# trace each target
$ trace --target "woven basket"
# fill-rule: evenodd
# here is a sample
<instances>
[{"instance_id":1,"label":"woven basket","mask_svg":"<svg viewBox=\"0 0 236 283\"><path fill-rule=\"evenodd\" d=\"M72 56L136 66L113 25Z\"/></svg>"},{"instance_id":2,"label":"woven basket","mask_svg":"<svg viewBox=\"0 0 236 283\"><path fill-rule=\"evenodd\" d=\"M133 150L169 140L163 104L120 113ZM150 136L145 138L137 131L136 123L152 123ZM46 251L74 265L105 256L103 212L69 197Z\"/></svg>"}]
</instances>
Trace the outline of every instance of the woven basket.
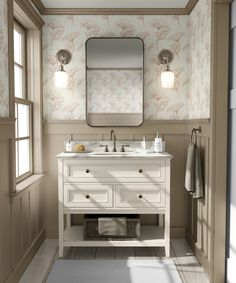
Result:
<instances>
[{"instance_id":1,"label":"woven basket","mask_svg":"<svg viewBox=\"0 0 236 283\"><path fill-rule=\"evenodd\" d=\"M83 227L84 231L83 236L84 234L84 240L125 240L138 239L140 235L140 216L138 215L85 215L84 218L84 222ZM103 235L99 234L98 221L99 218L106 218L106 217L110 218L119 219L126 219L126 224L125 235Z\"/></svg>"}]
</instances>

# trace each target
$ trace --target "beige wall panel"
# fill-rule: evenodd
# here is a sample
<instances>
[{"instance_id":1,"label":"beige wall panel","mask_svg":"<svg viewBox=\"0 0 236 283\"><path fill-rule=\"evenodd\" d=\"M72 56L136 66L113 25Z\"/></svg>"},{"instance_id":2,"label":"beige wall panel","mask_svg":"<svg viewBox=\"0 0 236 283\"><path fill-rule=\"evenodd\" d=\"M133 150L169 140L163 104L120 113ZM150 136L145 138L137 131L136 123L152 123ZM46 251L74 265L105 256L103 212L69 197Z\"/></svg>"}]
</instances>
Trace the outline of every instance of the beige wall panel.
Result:
<instances>
[{"instance_id":1,"label":"beige wall panel","mask_svg":"<svg viewBox=\"0 0 236 283\"><path fill-rule=\"evenodd\" d=\"M58 233L58 202L57 179L57 162L56 155L63 151L63 146L64 140L68 139L68 135L51 135L46 137L45 144L46 151L45 154L45 169L47 173L45 180L45 186L46 190L45 191L44 198L46 209L45 221L46 231L46 238L53 238L57 237Z\"/></svg>"},{"instance_id":2,"label":"beige wall panel","mask_svg":"<svg viewBox=\"0 0 236 283\"><path fill-rule=\"evenodd\" d=\"M184 122L153 122L146 121L144 125L138 128L114 128L118 140L142 140L143 136L146 136L147 140L154 140L157 131L163 136L166 141L166 150L174 156L172 162L171 183L172 187L171 196L171 216L172 236L180 237L184 237L184 233L187 222L187 195L184 189L184 180L186 157L189 136L186 134L188 129L186 130L188 124ZM57 190L57 164L56 155L63 151L63 146L64 140L70 139L71 135L74 140L110 140L110 128L92 128L80 121L76 124L73 120L71 123L69 121L60 123L55 122L45 124L45 143L46 147L45 156L45 169L47 173L45 183L46 225L46 237L50 238L57 237L58 233ZM79 221L77 217L73 217L75 222ZM156 219L147 219L155 223Z\"/></svg>"},{"instance_id":3,"label":"beige wall panel","mask_svg":"<svg viewBox=\"0 0 236 283\"><path fill-rule=\"evenodd\" d=\"M203 132L208 131L209 125L209 119L202 119L200 120L183 120L179 121L171 120L148 120L144 121L143 125L139 127L125 127L121 128L119 127L115 128L116 133L118 137L122 134L131 134L135 135L140 134L151 134L155 135L157 131L161 133L170 134L170 135L177 134L189 134L193 125L197 127L202 124ZM105 127L92 127L88 126L84 120L74 120L70 121L66 120L57 120L59 121L47 122L44 125L44 133L52 135L54 134L61 135L79 134L80 135L107 135L109 138L110 130L113 128Z\"/></svg>"},{"instance_id":4,"label":"beige wall panel","mask_svg":"<svg viewBox=\"0 0 236 283\"><path fill-rule=\"evenodd\" d=\"M17 199L16 201L13 201L12 210L12 222L13 248L13 265L16 266L18 262L19 262L23 255L22 248L22 232L21 227L22 229L21 220L21 199Z\"/></svg>"},{"instance_id":5,"label":"beige wall panel","mask_svg":"<svg viewBox=\"0 0 236 283\"><path fill-rule=\"evenodd\" d=\"M39 241L41 244L44 238L45 238L43 222L43 207L42 190L43 186L40 182L39 184L31 186L15 195L11 197L12 203L12 233L13 261L11 273L9 278L7 282L16 282L15 278L19 278L31 260L34 254L39 246Z\"/></svg>"},{"instance_id":6,"label":"beige wall panel","mask_svg":"<svg viewBox=\"0 0 236 283\"><path fill-rule=\"evenodd\" d=\"M0 264L1 262L0 268L1 280L5 279L11 271L11 265L12 261L11 254L12 256L11 233L11 212L10 201L8 195L10 184L9 165L10 167L9 154L9 144L8 140L0 140L0 157L1 155L0 162L0 242ZM1 132L1 127L0 130Z\"/></svg>"},{"instance_id":7,"label":"beige wall panel","mask_svg":"<svg viewBox=\"0 0 236 283\"><path fill-rule=\"evenodd\" d=\"M3 271L3 278L7 277L11 270L12 258L12 254L11 235L11 216L10 207L7 203L1 202L1 208L4 213L2 214L1 229L1 249L2 265L1 267Z\"/></svg>"},{"instance_id":8,"label":"beige wall panel","mask_svg":"<svg viewBox=\"0 0 236 283\"><path fill-rule=\"evenodd\" d=\"M104 140L103 135L96 134L92 135L94 134L83 135L85 134L75 134L74 136L73 134L73 139L76 140L85 140L83 141L90 140ZM69 135L68 138L70 138ZM109 138L110 140L110 137Z\"/></svg>"},{"instance_id":9,"label":"beige wall panel","mask_svg":"<svg viewBox=\"0 0 236 283\"><path fill-rule=\"evenodd\" d=\"M198 259L203 265L206 271L209 272L211 249L211 235L212 231L211 222L211 217L209 212L211 208L211 189L209 185L209 168L210 164L209 160L210 130L209 126L201 125L202 129L202 133L198 137L198 143L201 153L201 157L203 177L204 182L205 196L204 198L197 200L194 199L190 196L188 196L188 217L186 231L186 236L191 246L195 251ZM192 125L192 127L199 127L196 125ZM189 137L190 140L190 134Z\"/></svg>"},{"instance_id":10,"label":"beige wall panel","mask_svg":"<svg viewBox=\"0 0 236 283\"><path fill-rule=\"evenodd\" d=\"M209 167L208 158L208 138L201 138L200 140L200 144L202 156L201 155L202 160L204 184L205 184L205 198L198 201L198 207L198 244L206 257L208 256L208 229L210 229L209 224L208 213L207 209L209 201L209 196L208 175L208 165Z\"/></svg>"},{"instance_id":11,"label":"beige wall panel","mask_svg":"<svg viewBox=\"0 0 236 283\"><path fill-rule=\"evenodd\" d=\"M133 135L133 140L138 141L142 141L144 136L145 136L147 141L154 141L155 137L156 137L156 133L154 134L147 134L143 133L145 134L137 134Z\"/></svg>"},{"instance_id":12,"label":"beige wall panel","mask_svg":"<svg viewBox=\"0 0 236 283\"><path fill-rule=\"evenodd\" d=\"M37 193L37 186L35 186L34 189L29 192L30 210L30 243L32 243L36 237L37 235L37 216L38 210Z\"/></svg>"},{"instance_id":13,"label":"beige wall panel","mask_svg":"<svg viewBox=\"0 0 236 283\"><path fill-rule=\"evenodd\" d=\"M156 215L146 214L148 215L141 215L140 218L141 223L145 225L149 225L158 224L158 219Z\"/></svg>"},{"instance_id":14,"label":"beige wall panel","mask_svg":"<svg viewBox=\"0 0 236 283\"><path fill-rule=\"evenodd\" d=\"M39 184L37 188L37 200L38 204L37 219L37 233L39 233L44 227L44 218L43 207L44 209L43 202L43 184Z\"/></svg>"},{"instance_id":15,"label":"beige wall panel","mask_svg":"<svg viewBox=\"0 0 236 283\"><path fill-rule=\"evenodd\" d=\"M166 151L173 155L173 159L171 161L171 189L170 204L171 208L170 212L171 218L171 227L185 227L187 222L187 196L186 192L184 188L185 168L186 162L186 157L188 142L188 138L184 135L163 135L166 142Z\"/></svg>"},{"instance_id":16,"label":"beige wall panel","mask_svg":"<svg viewBox=\"0 0 236 283\"><path fill-rule=\"evenodd\" d=\"M22 234L22 238L23 254L25 254L25 253L30 246L30 210L29 193L23 195L21 201L22 208L21 212L21 216Z\"/></svg>"}]
</instances>

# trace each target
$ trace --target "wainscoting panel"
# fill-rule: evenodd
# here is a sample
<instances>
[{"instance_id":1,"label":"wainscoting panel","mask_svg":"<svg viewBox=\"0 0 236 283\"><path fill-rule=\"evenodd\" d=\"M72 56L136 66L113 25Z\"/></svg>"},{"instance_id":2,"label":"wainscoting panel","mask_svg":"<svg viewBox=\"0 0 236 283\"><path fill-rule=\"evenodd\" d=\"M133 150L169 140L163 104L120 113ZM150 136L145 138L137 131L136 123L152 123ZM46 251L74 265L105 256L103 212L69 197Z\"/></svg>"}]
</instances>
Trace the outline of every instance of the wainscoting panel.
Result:
<instances>
[{"instance_id":1,"label":"wainscoting panel","mask_svg":"<svg viewBox=\"0 0 236 283\"><path fill-rule=\"evenodd\" d=\"M12 207L12 231L13 251L14 249L13 256L13 265L16 266L18 262L19 262L23 255L22 239L21 226L22 226L21 219L21 215L19 212L21 211L21 207L22 207L21 201L18 201L17 203L16 201Z\"/></svg>"},{"instance_id":2,"label":"wainscoting panel","mask_svg":"<svg viewBox=\"0 0 236 283\"><path fill-rule=\"evenodd\" d=\"M143 136L146 136L147 140L154 140L157 130L166 142L166 150L173 155L171 173L171 233L172 237L185 237L185 228L188 227L187 198L187 193L184 188L185 166L186 162L187 148L189 140L189 132L193 124L193 121L145 121L141 127L133 127L124 128L118 127L114 129L118 140L142 140ZM93 128L88 126L85 121L59 121L47 122L44 126L45 149L44 161L46 172L47 172L45 190L46 218L46 238L53 238L57 237L58 231L57 177L57 162L56 155L63 151L63 142L71 138L75 140L110 140L110 128ZM209 120L199 120L198 122L206 125L207 130Z\"/></svg>"},{"instance_id":3,"label":"wainscoting panel","mask_svg":"<svg viewBox=\"0 0 236 283\"><path fill-rule=\"evenodd\" d=\"M29 195L28 193L24 195L20 198L21 206L21 211L17 212L21 214L21 226L22 240L22 244L23 254L26 252L30 245L30 206L30 202Z\"/></svg>"},{"instance_id":4,"label":"wainscoting panel","mask_svg":"<svg viewBox=\"0 0 236 283\"><path fill-rule=\"evenodd\" d=\"M192 248L195 252L197 258L202 264L207 272L209 273L211 257L212 249L212 217L211 213L212 203L212 189L209 184L210 158L210 130L208 125L201 124L202 129L202 133L198 136L198 145L201 152L201 156L203 175L205 193L205 197L197 200L188 195L188 209L187 207L188 215L186 231L186 238ZM191 136L189 134L188 139L190 140ZM192 125L192 127L196 127L196 125Z\"/></svg>"},{"instance_id":5,"label":"wainscoting panel","mask_svg":"<svg viewBox=\"0 0 236 283\"><path fill-rule=\"evenodd\" d=\"M10 180L9 170L10 166L10 149L9 140L5 138L8 136L9 130L3 133L2 131L0 142L0 282L2 283L6 278L11 271L12 265L12 254L11 233L11 209L9 196ZM5 124L4 129L5 131ZM1 126L0 131L1 133ZM6 135L3 134L6 133Z\"/></svg>"},{"instance_id":6,"label":"wainscoting panel","mask_svg":"<svg viewBox=\"0 0 236 283\"><path fill-rule=\"evenodd\" d=\"M41 236L44 232L43 205L43 181L32 185L27 188L23 191L11 197L12 211L12 230L13 264L13 268L19 268L24 262L24 258L26 258L33 248L37 241ZM11 279L5 282L15 282ZM10 277L12 277L12 273ZM17 273L15 276L17 277Z\"/></svg>"},{"instance_id":7,"label":"wainscoting panel","mask_svg":"<svg viewBox=\"0 0 236 283\"><path fill-rule=\"evenodd\" d=\"M12 161L12 145L11 140L14 135L14 119L5 119L4 121L0 120L0 203L0 283L16 283L24 271L37 249L39 244L44 240L44 227L43 212L44 208L43 199L43 182L41 181L37 182L20 192L12 193Z\"/></svg>"},{"instance_id":8,"label":"wainscoting panel","mask_svg":"<svg viewBox=\"0 0 236 283\"><path fill-rule=\"evenodd\" d=\"M166 142L166 151L173 155L171 171L171 237L186 237L186 238L195 252L198 259L202 264L208 273L212 252L212 220L211 209L212 189L209 184L209 175L211 163L209 159L211 140L211 125L209 120L191 120L189 121L145 121L141 127L133 128L114 128L118 140L142 140L143 136L146 136L147 140L154 140L157 130ZM92 128L87 125L85 121L55 121L53 122L47 122L44 126L44 133L46 149L44 157L47 175L45 192L46 214L46 238L52 238L57 237L58 232L57 197L57 164L56 155L63 151L63 141L71 138L75 140L110 140L110 128ZM202 131L198 138L198 143L201 150L202 163L205 187L205 198L198 200L193 199L187 193L184 187L185 169L187 154L187 150L191 135L192 128L201 126ZM145 219L145 221L154 221L156 219Z\"/></svg>"}]
</instances>

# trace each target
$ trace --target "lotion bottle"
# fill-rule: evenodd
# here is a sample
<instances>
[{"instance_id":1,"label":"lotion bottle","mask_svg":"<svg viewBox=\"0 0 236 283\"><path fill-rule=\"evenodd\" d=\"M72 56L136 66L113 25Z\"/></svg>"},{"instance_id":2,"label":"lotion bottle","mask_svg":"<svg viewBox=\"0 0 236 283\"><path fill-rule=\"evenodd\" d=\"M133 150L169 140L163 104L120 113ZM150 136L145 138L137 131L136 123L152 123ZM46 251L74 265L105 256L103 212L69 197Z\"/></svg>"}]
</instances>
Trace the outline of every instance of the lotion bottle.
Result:
<instances>
[{"instance_id":1,"label":"lotion bottle","mask_svg":"<svg viewBox=\"0 0 236 283\"><path fill-rule=\"evenodd\" d=\"M72 152L72 144L71 140L68 140L65 145L65 151L68 152Z\"/></svg>"},{"instance_id":2,"label":"lotion bottle","mask_svg":"<svg viewBox=\"0 0 236 283\"><path fill-rule=\"evenodd\" d=\"M157 135L154 141L154 144L153 151L157 153L160 152L164 151L163 150L162 145L162 138L159 137L158 133L157 131Z\"/></svg>"}]
</instances>

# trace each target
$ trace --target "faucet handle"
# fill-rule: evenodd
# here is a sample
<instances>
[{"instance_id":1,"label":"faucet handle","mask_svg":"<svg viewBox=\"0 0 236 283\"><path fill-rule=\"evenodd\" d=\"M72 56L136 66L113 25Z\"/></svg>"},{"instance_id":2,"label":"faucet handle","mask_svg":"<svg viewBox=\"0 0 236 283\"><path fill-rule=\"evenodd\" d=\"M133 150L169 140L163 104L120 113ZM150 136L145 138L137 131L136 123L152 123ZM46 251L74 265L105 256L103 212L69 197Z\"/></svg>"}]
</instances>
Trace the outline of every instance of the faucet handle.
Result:
<instances>
[{"instance_id":1,"label":"faucet handle","mask_svg":"<svg viewBox=\"0 0 236 283\"><path fill-rule=\"evenodd\" d=\"M129 147L129 145L128 144L124 144L123 146L122 144L121 151L121 152L125 152L125 147Z\"/></svg>"},{"instance_id":2,"label":"faucet handle","mask_svg":"<svg viewBox=\"0 0 236 283\"><path fill-rule=\"evenodd\" d=\"M104 153L105 152L109 152L108 145L106 144L102 145L104 144L100 145L100 147L105 147Z\"/></svg>"}]
</instances>

